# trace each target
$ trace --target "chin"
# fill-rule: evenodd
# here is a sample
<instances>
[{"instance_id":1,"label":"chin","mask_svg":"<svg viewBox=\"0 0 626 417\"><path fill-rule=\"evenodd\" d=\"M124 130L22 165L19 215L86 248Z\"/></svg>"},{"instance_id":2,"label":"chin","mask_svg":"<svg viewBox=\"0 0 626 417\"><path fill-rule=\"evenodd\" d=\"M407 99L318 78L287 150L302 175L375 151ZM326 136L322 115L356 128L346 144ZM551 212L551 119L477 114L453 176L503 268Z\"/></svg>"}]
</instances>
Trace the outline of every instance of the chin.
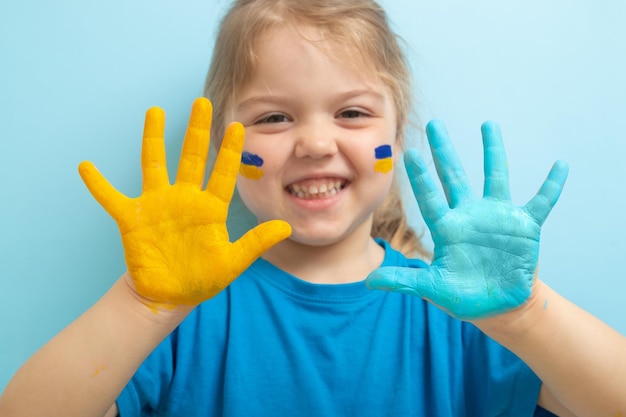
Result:
<instances>
[{"instance_id":1,"label":"chin","mask_svg":"<svg viewBox=\"0 0 626 417\"><path fill-rule=\"evenodd\" d=\"M317 247L322 247L332 245L342 240L342 238L338 237L331 237L327 235L322 236L318 235L295 235L291 234L293 235L288 239L299 245Z\"/></svg>"},{"instance_id":2,"label":"chin","mask_svg":"<svg viewBox=\"0 0 626 417\"><path fill-rule=\"evenodd\" d=\"M354 231L341 231L336 228L332 229L318 228L314 230L304 231L299 231L295 229L290 238L290 240L298 244L307 246L318 247L330 246L355 238L358 232Z\"/></svg>"}]
</instances>

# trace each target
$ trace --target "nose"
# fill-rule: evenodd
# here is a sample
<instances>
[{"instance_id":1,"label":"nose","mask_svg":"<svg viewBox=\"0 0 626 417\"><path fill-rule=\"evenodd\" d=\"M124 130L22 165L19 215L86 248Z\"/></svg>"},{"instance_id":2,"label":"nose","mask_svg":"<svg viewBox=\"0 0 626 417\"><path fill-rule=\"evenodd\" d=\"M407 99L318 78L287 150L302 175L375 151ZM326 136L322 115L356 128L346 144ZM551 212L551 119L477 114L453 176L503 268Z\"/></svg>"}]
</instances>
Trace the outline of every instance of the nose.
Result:
<instances>
[{"instance_id":1,"label":"nose","mask_svg":"<svg viewBox=\"0 0 626 417\"><path fill-rule=\"evenodd\" d=\"M330 123L325 123L317 122L304 124L297 130L297 140L295 148L295 154L297 158L306 158L319 159L336 154L338 150L336 136L336 131Z\"/></svg>"}]
</instances>

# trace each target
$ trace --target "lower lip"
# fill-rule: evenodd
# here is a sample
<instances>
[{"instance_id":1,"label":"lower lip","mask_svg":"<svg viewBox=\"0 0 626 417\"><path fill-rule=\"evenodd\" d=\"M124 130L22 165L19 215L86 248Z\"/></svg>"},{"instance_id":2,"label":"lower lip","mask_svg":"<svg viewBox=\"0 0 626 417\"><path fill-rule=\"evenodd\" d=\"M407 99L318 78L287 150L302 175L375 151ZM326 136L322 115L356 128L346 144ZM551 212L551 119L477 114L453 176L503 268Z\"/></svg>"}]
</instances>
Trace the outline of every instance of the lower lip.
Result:
<instances>
[{"instance_id":1,"label":"lower lip","mask_svg":"<svg viewBox=\"0 0 626 417\"><path fill-rule=\"evenodd\" d=\"M342 190L331 196L322 198L312 199L306 199L300 198L292 194L285 190L290 200L294 202L298 206L309 211L322 211L327 210L331 208L336 205L341 198L344 191L345 191L345 186Z\"/></svg>"}]
</instances>

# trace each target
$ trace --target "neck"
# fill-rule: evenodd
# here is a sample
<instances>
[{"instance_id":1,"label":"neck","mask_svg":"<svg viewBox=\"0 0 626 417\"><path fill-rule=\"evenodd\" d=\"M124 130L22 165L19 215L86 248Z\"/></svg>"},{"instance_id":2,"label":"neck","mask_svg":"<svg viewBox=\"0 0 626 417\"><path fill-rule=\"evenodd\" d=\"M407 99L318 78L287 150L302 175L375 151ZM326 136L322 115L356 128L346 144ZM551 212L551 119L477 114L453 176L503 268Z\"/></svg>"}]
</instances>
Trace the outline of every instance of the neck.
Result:
<instances>
[{"instance_id":1,"label":"neck","mask_svg":"<svg viewBox=\"0 0 626 417\"><path fill-rule=\"evenodd\" d=\"M325 284L336 284L356 282L364 280L369 273L380 266L384 258L384 249L379 246L369 234L360 237L358 232L343 240L322 246L313 246L300 243L289 239L280 243L264 254L263 258L285 271L301 279L312 283Z\"/></svg>"}]
</instances>

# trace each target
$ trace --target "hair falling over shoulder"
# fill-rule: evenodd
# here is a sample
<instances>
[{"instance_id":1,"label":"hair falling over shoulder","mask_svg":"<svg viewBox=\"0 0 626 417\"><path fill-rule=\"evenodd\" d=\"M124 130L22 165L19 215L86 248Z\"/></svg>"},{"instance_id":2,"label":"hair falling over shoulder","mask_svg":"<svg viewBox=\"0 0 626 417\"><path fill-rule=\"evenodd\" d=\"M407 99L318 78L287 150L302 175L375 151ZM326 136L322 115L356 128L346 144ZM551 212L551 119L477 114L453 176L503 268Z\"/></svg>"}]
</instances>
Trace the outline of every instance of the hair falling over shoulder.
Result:
<instances>
[{"instance_id":1,"label":"hair falling over shoulder","mask_svg":"<svg viewBox=\"0 0 626 417\"><path fill-rule=\"evenodd\" d=\"M416 257L425 260L431 259L432 255L424 246L419 235L408 224L399 186L397 184L397 180L394 179L392 186L386 198L379 208L375 211L374 216L371 235L375 238L381 238L390 243L390 245L408 257Z\"/></svg>"},{"instance_id":2,"label":"hair falling over shoulder","mask_svg":"<svg viewBox=\"0 0 626 417\"><path fill-rule=\"evenodd\" d=\"M370 71L388 87L393 97L397 116L397 138L400 148L404 148L404 135L412 109L411 74L398 36L391 30L385 11L373 0L235 0L221 21L203 94L214 103L212 137L220 138L229 117L229 112L241 87L252 77L256 64L256 46L273 27L290 25L297 30L300 26L312 26L318 29L326 39L335 44L355 62ZM428 257L417 235L408 225L398 189L395 183L383 205L375 212L372 236L385 239L394 247L408 256ZM211 142L216 146L220 145L219 140Z\"/></svg>"}]
</instances>

